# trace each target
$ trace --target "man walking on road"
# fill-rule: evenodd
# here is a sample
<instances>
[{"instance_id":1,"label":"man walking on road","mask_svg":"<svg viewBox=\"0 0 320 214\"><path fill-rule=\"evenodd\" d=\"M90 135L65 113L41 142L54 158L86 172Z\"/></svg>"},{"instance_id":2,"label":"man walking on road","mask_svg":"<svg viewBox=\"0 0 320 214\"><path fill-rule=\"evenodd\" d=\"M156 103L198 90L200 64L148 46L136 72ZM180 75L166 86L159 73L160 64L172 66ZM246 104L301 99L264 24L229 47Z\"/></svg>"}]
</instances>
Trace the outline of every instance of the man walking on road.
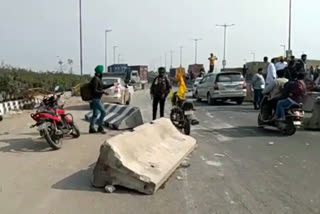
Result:
<instances>
[{"instance_id":1,"label":"man walking on road","mask_svg":"<svg viewBox=\"0 0 320 214\"><path fill-rule=\"evenodd\" d=\"M98 120L98 132L103 133L101 134L106 134L106 133L103 128L104 116L105 118L106 114L103 104L101 100L102 95L104 94L108 95L103 89L103 84L102 80L104 68L102 65L98 65L95 69L95 75L91 81L92 93L92 101L91 106L93 111L93 115L90 122L90 126L89 133L94 134L92 133L97 133L97 132L94 127L96 123L97 118L100 112L100 116Z\"/></svg>"},{"instance_id":2,"label":"man walking on road","mask_svg":"<svg viewBox=\"0 0 320 214\"><path fill-rule=\"evenodd\" d=\"M272 59L270 64L269 62L268 65L266 77L266 85L270 85L277 77L277 74L274 62L275 62L275 59Z\"/></svg>"},{"instance_id":3,"label":"man walking on road","mask_svg":"<svg viewBox=\"0 0 320 214\"><path fill-rule=\"evenodd\" d=\"M210 64L209 65L209 73L213 73L214 71L215 66L215 62L217 59L217 57L212 54L214 53L211 53L209 58L208 59Z\"/></svg>"},{"instance_id":4,"label":"man walking on road","mask_svg":"<svg viewBox=\"0 0 320 214\"><path fill-rule=\"evenodd\" d=\"M270 64L268 60L268 58L266 55L263 60L265 65L263 72L263 76L266 80L267 76L268 70Z\"/></svg>"},{"instance_id":5,"label":"man walking on road","mask_svg":"<svg viewBox=\"0 0 320 214\"><path fill-rule=\"evenodd\" d=\"M151 96L153 100L153 120L156 120L157 116L157 111L159 103L160 103L160 117L164 117L165 103L167 97L171 89L171 86L169 81L165 73L166 73L166 71L164 67L160 67L158 70L159 74L154 80L151 87L150 92Z\"/></svg>"},{"instance_id":6,"label":"man walking on road","mask_svg":"<svg viewBox=\"0 0 320 214\"><path fill-rule=\"evenodd\" d=\"M265 82L263 76L262 77L263 69L261 68L259 68L258 73L254 75L253 79L252 80L252 86L254 90L254 109L256 110L260 109L260 105L263 97L263 93L262 93L265 87Z\"/></svg>"}]
</instances>

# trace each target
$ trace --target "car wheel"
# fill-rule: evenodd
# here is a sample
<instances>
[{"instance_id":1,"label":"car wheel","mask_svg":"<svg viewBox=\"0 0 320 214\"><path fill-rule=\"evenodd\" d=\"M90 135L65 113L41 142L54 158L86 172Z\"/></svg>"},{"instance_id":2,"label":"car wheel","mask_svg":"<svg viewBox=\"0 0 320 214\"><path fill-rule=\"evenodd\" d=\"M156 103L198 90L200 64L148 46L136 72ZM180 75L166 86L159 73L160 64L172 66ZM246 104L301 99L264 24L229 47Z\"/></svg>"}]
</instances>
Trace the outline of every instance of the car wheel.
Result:
<instances>
[{"instance_id":1,"label":"car wheel","mask_svg":"<svg viewBox=\"0 0 320 214\"><path fill-rule=\"evenodd\" d=\"M264 122L263 122L261 113L259 113L258 118L258 126L259 128L263 128L264 126Z\"/></svg>"},{"instance_id":2,"label":"car wheel","mask_svg":"<svg viewBox=\"0 0 320 214\"><path fill-rule=\"evenodd\" d=\"M130 105L131 101L131 94L129 94L129 97L127 101L126 100L126 105Z\"/></svg>"},{"instance_id":3,"label":"car wheel","mask_svg":"<svg viewBox=\"0 0 320 214\"><path fill-rule=\"evenodd\" d=\"M240 98L236 100L236 102L239 106L240 105L244 102L244 98Z\"/></svg>"},{"instance_id":4,"label":"car wheel","mask_svg":"<svg viewBox=\"0 0 320 214\"><path fill-rule=\"evenodd\" d=\"M196 91L196 97L198 102L201 102L202 100L200 97L199 93Z\"/></svg>"},{"instance_id":5,"label":"car wheel","mask_svg":"<svg viewBox=\"0 0 320 214\"><path fill-rule=\"evenodd\" d=\"M215 99L212 98L210 93L208 93L207 97L207 101L209 105L214 105L216 103Z\"/></svg>"}]
</instances>

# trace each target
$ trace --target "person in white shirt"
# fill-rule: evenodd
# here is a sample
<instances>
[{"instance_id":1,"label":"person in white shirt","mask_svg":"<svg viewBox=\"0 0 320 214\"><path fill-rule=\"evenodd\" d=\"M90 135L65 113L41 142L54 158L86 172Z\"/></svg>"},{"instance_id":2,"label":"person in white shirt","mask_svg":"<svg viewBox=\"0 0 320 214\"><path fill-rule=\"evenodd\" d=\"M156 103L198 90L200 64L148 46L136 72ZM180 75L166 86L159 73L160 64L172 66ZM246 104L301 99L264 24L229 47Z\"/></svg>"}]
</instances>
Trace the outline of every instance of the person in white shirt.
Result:
<instances>
[{"instance_id":1,"label":"person in white shirt","mask_svg":"<svg viewBox=\"0 0 320 214\"><path fill-rule=\"evenodd\" d=\"M271 62L268 67L267 70L266 85L270 85L277 77L277 72L275 71L277 71L274 63L275 61L275 59L272 59Z\"/></svg>"},{"instance_id":2,"label":"person in white shirt","mask_svg":"<svg viewBox=\"0 0 320 214\"><path fill-rule=\"evenodd\" d=\"M276 69L276 71L285 69L288 65L287 62L284 61L284 57L282 56L279 57L279 63L278 61L275 65Z\"/></svg>"}]
</instances>

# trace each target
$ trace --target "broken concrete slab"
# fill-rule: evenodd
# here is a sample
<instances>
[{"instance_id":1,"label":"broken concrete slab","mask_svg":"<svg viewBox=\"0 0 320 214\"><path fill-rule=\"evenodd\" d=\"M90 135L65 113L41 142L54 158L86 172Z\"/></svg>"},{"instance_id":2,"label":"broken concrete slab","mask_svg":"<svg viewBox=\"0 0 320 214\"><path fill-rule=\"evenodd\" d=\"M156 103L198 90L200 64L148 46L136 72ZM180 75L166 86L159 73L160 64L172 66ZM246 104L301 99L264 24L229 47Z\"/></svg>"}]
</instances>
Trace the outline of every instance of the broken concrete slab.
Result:
<instances>
[{"instance_id":1,"label":"broken concrete slab","mask_svg":"<svg viewBox=\"0 0 320 214\"><path fill-rule=\"evenodd\" d=\"M169 119L163 119L155 120L152 124L145 124L139 127L135 128L133 132L128 132L121 134L106 141L100 148L100 154L97 163L93 172L93 178L92 182L93 186L102 188L108 185L118 185L147 194L154 194L170 176L180 165L184 160L196 147L196 140L192 137L181 134L173 125Z\"/></svg>"}]
</instances>

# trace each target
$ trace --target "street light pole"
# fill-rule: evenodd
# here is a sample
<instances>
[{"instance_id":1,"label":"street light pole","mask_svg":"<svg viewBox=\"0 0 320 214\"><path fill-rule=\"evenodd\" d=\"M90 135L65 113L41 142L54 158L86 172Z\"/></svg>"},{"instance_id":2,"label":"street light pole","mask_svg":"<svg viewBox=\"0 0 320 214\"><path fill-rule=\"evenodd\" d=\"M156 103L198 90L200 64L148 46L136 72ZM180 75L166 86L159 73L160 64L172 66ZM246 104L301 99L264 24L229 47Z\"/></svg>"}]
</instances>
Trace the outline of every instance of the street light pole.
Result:
<instances>
[{"instance_id":1,"label":"street light pole","mask_svg":"<svg viewBox=\"0 0 320 214\"><path fill-rule=\"evenodd\" d=\"M107 43L107 34L110 32L112 32L112 30L105 30L105 71L109 70L108 69L108 58Z\"/></svg>"},{"instance_id":2,"label":"street light pole","mask_svg":"<svg viewBox=\"0 0 320 214\"><path fill-rule=\"evenodd\" d=\"M80 30L80 72L81 78L80 76L80 81L82 80L83 72L83 53L82 32L82 2L83 1L79 0L79 14Z\"/></svg>"},{"instance_id":3,"label":"street light pole","mask_svg":"<svg viewBox=\"0 0 320 214\"><path fill-rule=\"evenodd\" d=\"M289 32L288 47L288 51L291 51L291 35L292 25L291 27L292 19L292 0L289 0Z\"/></svg>"},{"instance_id":4,"label":"street light pole","mask_svg":"<svg viewBox=\"0 0 320 214\"><path fill-rule=\"evenodd\" d=\"M165 53L165 70L167 67L167 53Z\"/></svg>"},{"instance_id":5,"label":"street light pole","mask_svg":"<svg viewBox=\"0 0 320 214\"><path fill-rule=\"evenodd\" d=\"M114 64L116 64L116 48L117 50L118 46L113 46L113 50L114 60Z\"/></svg>"},{"instance_id":6,"label":"street light pole","mask_svg":"<svg viewBox=\"0 0 320 214\"><path fill-rule=\"evenodd\" d=\"M197 63L197 57L198 45L198 41L199 41L203 40L200 38L196 38L192 40L195 41L195 66Z\"/></svg>"},{"instance_id":7,"label":"street light pole","mask_svg":"<svg viewBox=\"0 0 320 214\"><path fill-rule=\"evenodd\" d=\"M286 45L281 45L279 46L283 47L284 51L284 57L286 57Z\"/></svg>"},{"instance_id":8,"label":"street light pole","mask_svg":"<svg viewBox=\"0 0 320 214\"><path fill-rule=\"evenodd\" d=\"M225 24L223 25L215 25L218 27L223 27L224 29L224 48L223 59L222 64L223 62L223 68L227 67L226 66L226 50L227 30L228 27L234 26L234 24L230 24L230 25Z\"/></svg>"},{"instance_id":9,"label":"street light pole","mask_svg":"<svg viewBox=\"0 0 320 214\"><path fill-rule=\"evenodd\" d=\"M173 68L173 51L172 50L170 51L171 57L171 63L170 68Z\"/></svg>"},{"instance_id":10,"label":"street light pole","mask_svg":"<svg viewBox=\"0 0 320 214\"><path fill-rule=\"evenodd\" d=\"M183 50L183 46L180 46L180 66L182 69L182 56L183 52L182 54Z\"/></svg>"},{"instance_id":11,"label":"street light pole","mask_svg":"<svg viewBox=\"0 0 320 214\"><path fill-rule=\"evenodd\" d=\"M120 61L121 57L121 54L118 54L118 64L120 64L121 60Z\"/></svg>"},{"instance_id":12,"label":"street light pole","mask_svg":"<svg viewBox=\"0 0 320 214\"><path fill-rule=\"evenodd\" d=\"M255 58L256 58L255 52L250 53L252 54L253 58L253 62L255 62Z\"/></svg>"}]
</instances>

